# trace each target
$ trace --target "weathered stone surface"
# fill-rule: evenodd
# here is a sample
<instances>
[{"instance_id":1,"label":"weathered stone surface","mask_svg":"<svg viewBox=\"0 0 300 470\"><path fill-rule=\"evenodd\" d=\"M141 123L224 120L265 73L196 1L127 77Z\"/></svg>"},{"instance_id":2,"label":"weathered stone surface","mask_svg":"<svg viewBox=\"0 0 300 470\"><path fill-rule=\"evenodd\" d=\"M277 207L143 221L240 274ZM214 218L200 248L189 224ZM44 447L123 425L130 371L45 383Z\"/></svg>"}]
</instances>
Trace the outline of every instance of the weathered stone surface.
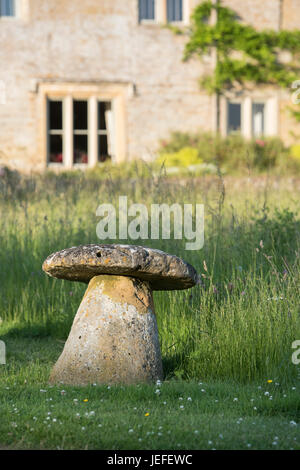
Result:
<instances>
[{"instance_id":1,"label":"weathered stone surface","mask_svg":"<svg viewBox=\"0 0 300 470\"><path fill-rule=\"evenodd\" d=\"M128 276L144 280L149 282L153 290L178 290L193 287L197 282L198 278L197 273L191 265L174 255L168 254L156 249L130 245L98 245L94 244L90 245L74 247L60 251L49 256L45 261L43 265L43 270L52 277L88 283L93 277L102 274Z\"/></svg>"},{"instance_id":2,"label":"weathered stone surface","mask_svg":"<svg viewBox=\"0 0 300 470\"><path fill-rule=\"evenodd\" d=\"M153 303L151 288L148 283L130 277L101 275L93 278L90 282L74 320L71 331L62 353L52 371L50 378L51 383L62 382L66 384L81 385L92 383L122 383L126 384L144 382L152 382L162 378L163 374L157 326Z\"/></svg>"}]
</instances>

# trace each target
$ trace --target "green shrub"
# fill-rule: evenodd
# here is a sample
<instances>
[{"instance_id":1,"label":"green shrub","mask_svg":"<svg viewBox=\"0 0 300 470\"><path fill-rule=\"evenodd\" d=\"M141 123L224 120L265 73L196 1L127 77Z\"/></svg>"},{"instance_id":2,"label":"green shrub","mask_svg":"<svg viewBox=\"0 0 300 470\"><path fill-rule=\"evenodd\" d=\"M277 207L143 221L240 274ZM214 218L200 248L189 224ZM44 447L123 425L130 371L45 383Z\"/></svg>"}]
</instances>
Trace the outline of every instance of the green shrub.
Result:
<instances>
[{"instance_id":1,"label":"green shrub","mask_svg":"<svg viewBox=\"0 0 300 470\"><path fill-rule=\"evenodd\" d=\"M195 163L186 163L197 157L197 161L206 164L213 164L218 166L222 171L229 172L243 171L247 168L263 171L280 165L288 167L287 161L288 151L282 142L279 138L265 138L248 140L238 134L224 137L210 133L206 133L200 132L196 134L173 132L168 141L162 141L159 150L158 162L165 160L167 166L188 166Z\"/></svg>"}]
</instances>

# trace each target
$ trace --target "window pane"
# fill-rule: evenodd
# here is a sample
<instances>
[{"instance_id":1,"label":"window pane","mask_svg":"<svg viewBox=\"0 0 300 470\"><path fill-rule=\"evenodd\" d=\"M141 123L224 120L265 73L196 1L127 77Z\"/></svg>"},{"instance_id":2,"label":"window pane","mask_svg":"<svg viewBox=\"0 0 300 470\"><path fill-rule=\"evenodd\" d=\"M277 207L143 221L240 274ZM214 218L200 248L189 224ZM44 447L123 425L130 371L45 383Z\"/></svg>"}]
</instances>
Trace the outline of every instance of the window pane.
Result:
<instances>
[{"instance_id":1,"label":"window pane","mask_svg":"<svg viewBox=\"0 0 300 470\"><path fill-rule=\"evenodd\" d=\"M239 132L241 129L241 104L239 103L229 103L228 106L228 133L235 132Z\"/></svg>"},{"instance_id":2,"label":"window pane","mask_svg":"<svg viewBox=\"0 0 300 470\"><path fill-rule=\"evenodd\" d=\"M63 163L63 139L62 135L49 135L49 162L52 163Z\"/></svg>"},{"instance_id":3,"label":"window pane","mask_svg":"<svg viewBox=\"0 0 300 470\"><path fill-rule=\"evenodd\" d=\"M182 0L167 0L167 18L168 22L182 21L183 19L183 7Z\"/></svg>"},{"instance_id":4,"label":"window pane","mask_svg":"<svg viewBox=\"0 0 300 470\"><path fill-rule=\"evenodd\" d=\"M154 20L155 18L155 7L154 0L139 0L139 20Z\"/></svg>"},{"instance_id":5,"label":"window pane","mask_svg":"<svg viewBox=\"0 0 300 470\"><path fill-rule=\"evenodd\" d=\"M74 135L74 163L87 164L88 162L88 136L86 135Z\"/></svg>"},{"instance_id":6,"label":"window pane","mask_svg":"<svg viewBox=\"0 0 300 470\"><path fill-rule=\"evenodd\" d=\"M252 108L252 118L253 134L255 137L262 136L264 133L264 117L265 105L262 103L253 103Z\"/></svg>"},{"instance_id":7,"label":"window pane","mask_svg":"<svg viewBox=\"0 0 300 470\"><path fill-rule=\"evenodd\" d=\"M74 123L74 130L87 130L88 128L88 105L87 101L76 101L76 99L73 103Z\"/></svg>"},{"instance_id":8,"label":"window pane","mask_svg":"<svg viewBox=\"0 0 300 470\"><path fill-rule=\"evenodd\" d=\"M63 128L63 106L62 101L51 101L53 100L49 101L49 129L52 130L62 130Z\"/></svg>"},{"instance_id":9,"label":"window pane","mask_svg":"<svg viewBox=\"0 0 300 470\"><path fill-rule=\"evenodd\" d=\"M107 117L106 112L111 110L111 103L109 102L99 102L98 105L98 130L107 130Z\"/></svg>"},{"instance_id":10,"label":"window pane","mask_svg":"<svg viewBox=\"0 0 300 470\"><path fill-rule=\"evenodd\" d=\"M102 135L98 136L98 160L99 162L103 162L110 158L111 158L108 153L108 140L106 135Z\"/></svg>"},{"instance_id":11,"label":"window pane","mask_svg":"<svg viewBox=\"0 0 300 470\"><path fill-rule=\"evenodd\" d=\"M0 0L0 16L15 16L15 0Z\"/></svg>"}]
</instances>

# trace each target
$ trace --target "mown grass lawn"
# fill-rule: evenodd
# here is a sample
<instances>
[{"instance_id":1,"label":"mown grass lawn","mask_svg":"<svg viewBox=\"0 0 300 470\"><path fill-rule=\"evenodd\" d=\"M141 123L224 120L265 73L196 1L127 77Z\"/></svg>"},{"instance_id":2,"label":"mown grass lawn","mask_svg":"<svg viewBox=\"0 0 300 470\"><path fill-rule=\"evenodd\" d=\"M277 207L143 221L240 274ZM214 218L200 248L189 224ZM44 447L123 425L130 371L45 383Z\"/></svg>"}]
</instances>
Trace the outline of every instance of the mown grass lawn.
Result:
<instances>
[{"instance_id":1,"label":"mown grass lawn","mask_svg":"<svg viewBox=\"0 0 300 470\"><path fill-rule=\"evenodd\" d=\"M130 386L105 386L93 385L85 387L51 386L47 382L50 368L62 349L62 342L48 338L40 339L29 338L25 339L7 338L8 364L1 369L0 390L0 447L15 449L70 449L143 450L217 449L300 449L300 433L298 424L300 415L299 384L279 383L267 377L263 381L245 385L232 382L167 380L161 384Z\"/></svg>"},{"instance_id":2,"label":"mown grass lawn","mask_svg":"<svg viewBox=\"0 0 300 470\"><path fill-rule=\"evenodd\" d=\"M13 174L0 181L0 338L6 345L6 365L0 365L0 448L25 449L102 449L110 450L135 449L167 450L194 449L300 449L300 402L299 367L292 362L292 343L300 338L299 300L300 296L300 180L296 178L211 178L176 180L140 174L135 177L103 180L83 175L46 175L42 177L21 178ZM61 352L86 286L79 283L50 279L41 269L42 262L52 252L79 244L101 243L96 236L96 210L99 204L110 202L116 204L120 195L128 195L128 202L141 202L149 206L153 203L203 203L205 207L205 245L201 251L185 251L185 240L138 240L133 243L151 246L180 256L195 266L202 280L199 285L188 291L155 293L155 302L165 377L162 385L110 386L92 385L88 387L50 386L48 380L50 371ZM132 240L121 241L133 244Z\"/></svg>"}]
</instances>

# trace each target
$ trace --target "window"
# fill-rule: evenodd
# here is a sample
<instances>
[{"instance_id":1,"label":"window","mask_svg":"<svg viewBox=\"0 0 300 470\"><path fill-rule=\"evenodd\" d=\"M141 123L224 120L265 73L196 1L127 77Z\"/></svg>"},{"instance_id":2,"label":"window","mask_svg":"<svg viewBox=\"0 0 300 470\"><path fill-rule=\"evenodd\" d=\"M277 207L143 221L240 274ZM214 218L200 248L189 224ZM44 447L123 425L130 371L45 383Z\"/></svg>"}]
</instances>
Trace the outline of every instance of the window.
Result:
<instances>
[{"instance_id":1,"label":"window","mask_svg":"<svg viewBox=\"0 0 300 470\"><path fill-rule=\"evenodd\" d=\"M265 104L263 103L252 103L252 135L255 137L263 136L265 132Z\"/></svg>"},{"instance_id":2,"label":"window","mask_svg":"<svg viewBox=\"0 0 300 470\"><path fill-rule=\"evenodd\" d=\"M92 166L98 162L103 162L114 156L114 122L112 101L104 101L97 99L95 95L86 99L78 99L69 96L60 99L52 98L47 100L47 160L49 164L53 164L70 167L74 165L88 165Z\"/></svg>"},{"instance_id":3,"label":"window","mask_svg":"<svg viewBox=\"0 0 300 470\"><path fill-rule=\"evenodd\" d=\"M76 164L80 163L83 164L88 164L88 100L83 101L75 100L73 102L73 163Z\"/></svg>"},{"instance_id":4,"label":"window","mask_svg":"<svg viewBox=\"0 0 300 470\"><path fill-rule=\"evenodd\" d=\"M112 109L111 102L107 102L99 101L98 106L98 140L97 145L98 143L98 162L102 162L110 158L111 153L112 139Z\"/></svg>"},{"instance_id":5,"label":"window","mask_svg":"<svg viewBox=\"0 0 300 470\"><path fill-rule=\"evenodd\" d=\"M190 5L190 0L139 0L138 6L139 12L139 22L147 24L148 21L150 24L157 23L161 24L177 22L187 24L189 23Z\"/></svg>"},{"instance_id":6,"label":"window","mask_svg":"<svg viewBox=\"0 0 300 470\"><path fill-rule=\"evenodd\" d=\"M147 20L151 20L154 21L155 19L155 0L139 0L139 21Z\"/></svg>"},{"instance_id":7,"label":"window","mask_svg":"<svg viewBox=\"0 0 300 470\"><path fill-rule=\"evenodd\" d=\"M13 17L16 15L15 10L15 0L0 0L0 17Z\"/></svg>"},{"instance_id":8,"label":"window","mask_svg":"<svg viewBox=\"0 0 300 470\"><path fill-rule=\"evenodd\" d=\"M179 22L183 21L183 0L167 0L167 21L170 22Z\"/></svg>"},{"instance_id":9,"label":"window","mask_svg":"<svg viewBox=\"0 0 300 470\"><path fill-rule=\"evenodd\" d=\"M50 100L48 102L48 159L49 163L54 163L63 164L63 101L61 100L58 101Z\"/></svg>"},{"instance_id":10,"label":"window","mask_svg":"<svg viewBox=\"0 0 300 470\"><path fill-rule=\"evenodd\" d=\"M228 134L233 133L240 132L241 130L241 103L237 103L229 102L228 105Z\"/></svg>"}]
</instances>

